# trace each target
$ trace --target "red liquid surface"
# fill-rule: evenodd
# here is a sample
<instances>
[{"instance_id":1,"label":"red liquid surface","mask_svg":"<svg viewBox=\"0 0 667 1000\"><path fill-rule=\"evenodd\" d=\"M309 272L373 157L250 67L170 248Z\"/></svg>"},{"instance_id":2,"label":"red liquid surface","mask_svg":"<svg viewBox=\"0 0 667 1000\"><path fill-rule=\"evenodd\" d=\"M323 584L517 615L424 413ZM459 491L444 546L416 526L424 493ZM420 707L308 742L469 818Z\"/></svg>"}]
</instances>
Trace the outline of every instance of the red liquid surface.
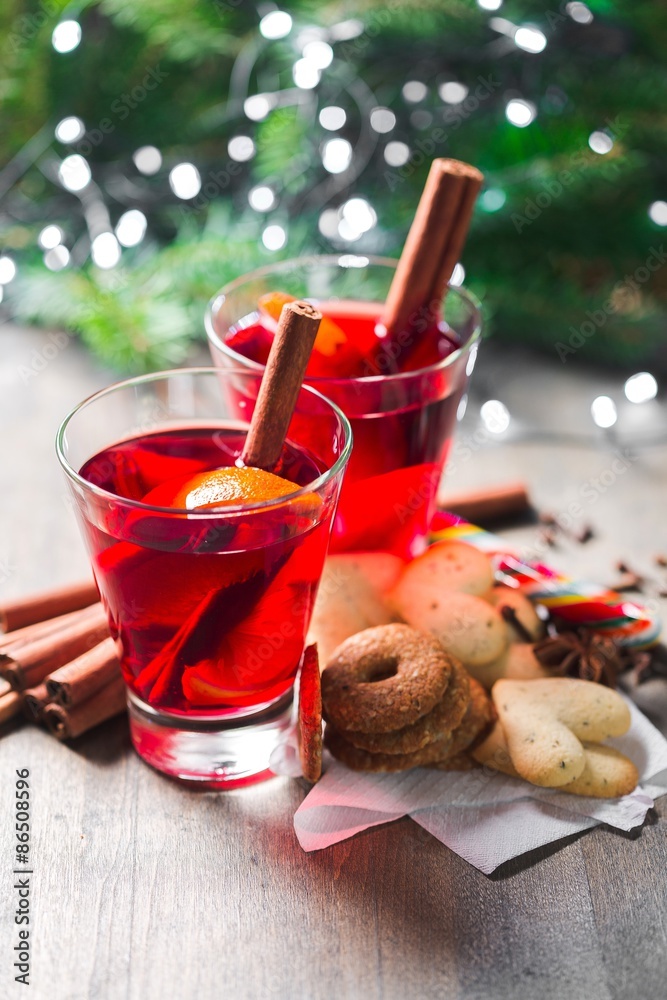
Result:
<instances>
[{"instance_id":1,"label":"red liquid surface","mask_svg":"<svg viewBox=\"0 0 667 1000\"><path fill-rule=\"evenodd\" d=\"M344 335L344 341L328 356L314 349L306 376L306 381L339 405L351 422L354 439L352 455L344 478L330 550L334 552L384 550L408 559L425 548L427 532L435 509L437 488L447 456L465 379L461 377L454 380L442 374L420 376L418 391L397 379L370 388L351 380L373 376L416 371L436 364L460 346L455 334L443 324L432 326L418 337L398 338L399 351L386 354L377 333L381 304L339 301L317 304L324 316L335 322ZM227 333L226 342L231 349L265 365L274 335L257 313L246 317Z\"/></svg>"},{"instance_id":2,"label":"red liquid surface","mask_svg":"<svg viewBox=\"0 0 667 1000\"><path fill-rule=\"evenodd\" d=\"M95 574L110 620L113 635L122 641L122 667L127 684L144 701L156 709L183 715L214 716L247 712L274 701L291 688L298 667L328 541L331 513L323 518L319 498L310 493L300 501L280 502L259 513L190 515L175 510L161 514L102 499L84 525ZM233 465L242 450L245 432L199 428L159 432L116 444L90 459L81 470L82 477L119 497L155 504L171 483L175 491L197 473ZM307 453L286 444L279 474L293 482L305 486L324 471Z\"/></svg>"}]
</instances>

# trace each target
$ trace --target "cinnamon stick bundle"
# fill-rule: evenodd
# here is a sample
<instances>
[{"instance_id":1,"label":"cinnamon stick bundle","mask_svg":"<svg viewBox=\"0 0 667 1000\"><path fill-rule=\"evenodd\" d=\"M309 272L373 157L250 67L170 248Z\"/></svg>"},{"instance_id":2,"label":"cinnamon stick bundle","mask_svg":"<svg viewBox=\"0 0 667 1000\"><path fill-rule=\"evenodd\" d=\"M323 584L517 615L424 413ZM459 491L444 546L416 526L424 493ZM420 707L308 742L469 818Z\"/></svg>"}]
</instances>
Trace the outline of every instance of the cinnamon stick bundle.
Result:
<instances>
[{"instance_id":1,"label":"cinnamon stick bundle","mask_svg":"<svg viewBox=\"0 0 667 1000\"><path fill-rule=\"evenodd\" d=\"M89 606L99 600L99 593L93 580L62 586L37 594L6 602L0 608L0 624L6 633L8 632Z\"/></svg>"},{"instance_id":2,"label":"cinnamon stick bundle","mask_svg":"<svg viewBox=\"0 0 667 1000\"><path fill-rule=\"evenodd\" d=\"M70 709L54 703L47 705L42 716L50 731L60 740L73 739L99 724L126 710L126 695L124 683L120 677L108 684L91 697Z\"/></svg>"},{"instance_id":3,"label":"cinnamon stick bundle","mask_svg":"<svg viewBox=\"0 0 667 1000\"><path fill-rule=\"evenodd\" d=\"M34 687L39 684L54 670L77 657L108 637L108 626L106 616L101 604L89 614L53 634L27 642L9 650L9 652L0 657L0 675L10 682L14 689L20 691Z\"/></svg>"},{"instance_id":4,"label":"cinnamon stick bundle","mask_svg":"<svg viewBox=\"0 0 667 1000\"><path fill-rule=\"evenodd\" d=\"M456 160L443 158L434 160L388 294L381 321L387 332L386 342L405 332L423 333L428 325L438 319L440 306L454 268L459 259L467 234L475 201L483 180L483 174L471 165Z\"/></svg>"},{"instance_id":5,"label":"cinnamon stick bundle","mask_svg":"<svg viewBox=\"0 0 667 1000\"><path fill-rule=\"evenodd\" d=\"M46 685L50 698L67 709L82 703L121 676L116 644L112 638L108 638L90 650L51 673L46 680Z\"/></svg>"},{"instance_id":6,"label":"cinnamon stick bundle","mask_svg":"<svg viewBox=\"0 0 667 1000\"><path fill-rule=\"evenodd\" d=\"M83 609L67 613L47 620L34 623L15 630L0 636L0 655L4 655L19 646L40 638L45 638L59 631L63 628L78 621L95 612L101 606L98 602Z\"/></svg>"}]
</instances>

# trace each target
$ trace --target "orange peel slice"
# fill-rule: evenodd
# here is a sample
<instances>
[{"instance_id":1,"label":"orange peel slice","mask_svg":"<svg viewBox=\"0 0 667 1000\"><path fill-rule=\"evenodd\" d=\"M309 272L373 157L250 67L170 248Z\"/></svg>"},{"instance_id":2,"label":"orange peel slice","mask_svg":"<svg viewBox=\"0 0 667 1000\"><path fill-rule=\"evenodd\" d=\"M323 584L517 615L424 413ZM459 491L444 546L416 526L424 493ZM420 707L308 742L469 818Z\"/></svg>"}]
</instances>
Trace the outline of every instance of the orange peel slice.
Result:
<instances>
[{"instance_id":1,"label":"orange peel slice","mask_svg":"<svg viewBox=\"0 0 667 1000\"><path fill-rule=\"evenodd\" d=\"M259 468L231 466L199 473L185 480L171 480L156 487L143 498L143 502L158 506L195 511L212 510L232 506L259 503L274 500L279 501L298 491L300 486L286 479ZM322 502L316 494L308 493L287 503L305 509L311 509Z\"/></svg>"},{"instance_id":2,"label":"orange peel slice","mask_svg":"<svg viewBox=\"0 0 667 1000\"><path fill-rule=\"evenodd\" d=\"M332 357L340 347L347 343L347 337L341 327L332 320L324 316L321 321L315 341L313 349L326 357ZM271 320L271 327L274 331L284 305L295 300L295 297L284 292L276 291L261 295L258 301L258 311L263 318Z\"/></svg>"}]
</instances>

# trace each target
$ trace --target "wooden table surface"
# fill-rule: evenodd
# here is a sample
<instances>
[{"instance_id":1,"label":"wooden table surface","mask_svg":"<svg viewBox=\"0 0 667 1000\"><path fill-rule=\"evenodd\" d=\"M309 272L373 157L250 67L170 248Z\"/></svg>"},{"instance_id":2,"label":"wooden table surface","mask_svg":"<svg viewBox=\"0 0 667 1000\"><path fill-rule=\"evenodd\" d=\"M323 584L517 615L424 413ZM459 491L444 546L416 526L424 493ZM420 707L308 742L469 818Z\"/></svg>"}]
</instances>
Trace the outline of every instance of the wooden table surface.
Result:
<instances>
[{"instance_id":1,"label":"wooden table surface","mask_svg":"<svg viewBox=\"0 0 667 1000\"><path fill-rule=\"evenodd\" d=\"M0 738L0 901L0 996L63 1000L162 1000L168 998L279 1000L297 998L439 998L549 1000L665 997L666 993L667 851L664 798L641 829L626 836L602 827L504 865L493 877L484 876L407 819L374 829L322 852L303 854L295 838L291 817L307 791L301 782L279 778L247 790L221 794L186 791L143 765L130 747L126 720L118 718L66 747L29 725L7 727ZM614 561L622 557L650 573L655 552L666 549L665 510L667 479L664 408L657 402L619 408L619 441L597 431L590 420L590 400L603 391L621 399L622 380L486 346L461 432L451 480L452 489L525 477L539 506L561 513L581 502L579 522L593 521L597 534L585 547L566 543L552 557L561 567L605 581L615 578ZM74 342L52 354L45 334L5 327L2 331L1 403L3 452L0 468L0 588L5 596L82 577L87 560L70 511L52 443L57 423L72 404L113 379ZM13 982L13 948L17 941L12 868L14 772L30 768L33 809L32 973L30 993ZM479 428L479 403L490 396L505 401L512 415L510 430L499 438ZM640 703L663 729L667 723L667 682L651 681L637 694ZM509 529L508 536L526 541L537 538L535 525ZM630 436L645 441L627 451Z\"/></svg>"}]
</instances>

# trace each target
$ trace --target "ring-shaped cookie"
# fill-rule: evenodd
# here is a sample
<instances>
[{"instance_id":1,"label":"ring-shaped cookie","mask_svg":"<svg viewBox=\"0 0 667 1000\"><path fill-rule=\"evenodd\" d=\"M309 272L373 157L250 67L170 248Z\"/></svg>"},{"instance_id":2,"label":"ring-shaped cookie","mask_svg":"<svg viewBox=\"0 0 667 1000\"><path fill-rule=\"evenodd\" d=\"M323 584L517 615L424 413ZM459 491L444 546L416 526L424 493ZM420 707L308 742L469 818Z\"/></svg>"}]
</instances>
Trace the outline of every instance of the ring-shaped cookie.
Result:
<instances>
[{"instance_id":1,"label":"ring-shaped cookie","mask_svg":"<svg viewBox=\"0 0 667 1000\"><path fill-rule=\"evenodd\" d=\"M455 660L451 659L452 673L443 697L431 711L412 724L394 732L372 734L359 731L344 730L340 733L344 739L356 747L373 753L392 754L406 754L413 753L432 743L450 737L462 721L470 703L470 680L464 668Z\"/></svg>"},{"instance_id":2,"label":"ring-shaped cookie","mask_svg":"<svg viewBox=\"0 0 667 1000\"><path fill-rule=\"evenodd\" d=\"M452 662L437 640L406 625L392 624L368 629L345 640L334 653L322 676L322 695L325 718L342 730L360 730L371 733L386 733L411 725L428 712L441 700L450 678Z\"/></svg>"},{"instance_id":3,"label":"ring-shaped cookie","mask_svg":"<svg viewBox=\"0 0 667 1000\"><path fill-rule=\"evenodd\" d=\"M328 725L325 731L324 743L334 757L353 770L375 772L394 772L406 770L415 767L429 765L446 757L453 738L449 736L430 744L413 753L407 754L393 754L371 753L356 747L346 741L338 730Z\"/></svg>"}]
</instances>

